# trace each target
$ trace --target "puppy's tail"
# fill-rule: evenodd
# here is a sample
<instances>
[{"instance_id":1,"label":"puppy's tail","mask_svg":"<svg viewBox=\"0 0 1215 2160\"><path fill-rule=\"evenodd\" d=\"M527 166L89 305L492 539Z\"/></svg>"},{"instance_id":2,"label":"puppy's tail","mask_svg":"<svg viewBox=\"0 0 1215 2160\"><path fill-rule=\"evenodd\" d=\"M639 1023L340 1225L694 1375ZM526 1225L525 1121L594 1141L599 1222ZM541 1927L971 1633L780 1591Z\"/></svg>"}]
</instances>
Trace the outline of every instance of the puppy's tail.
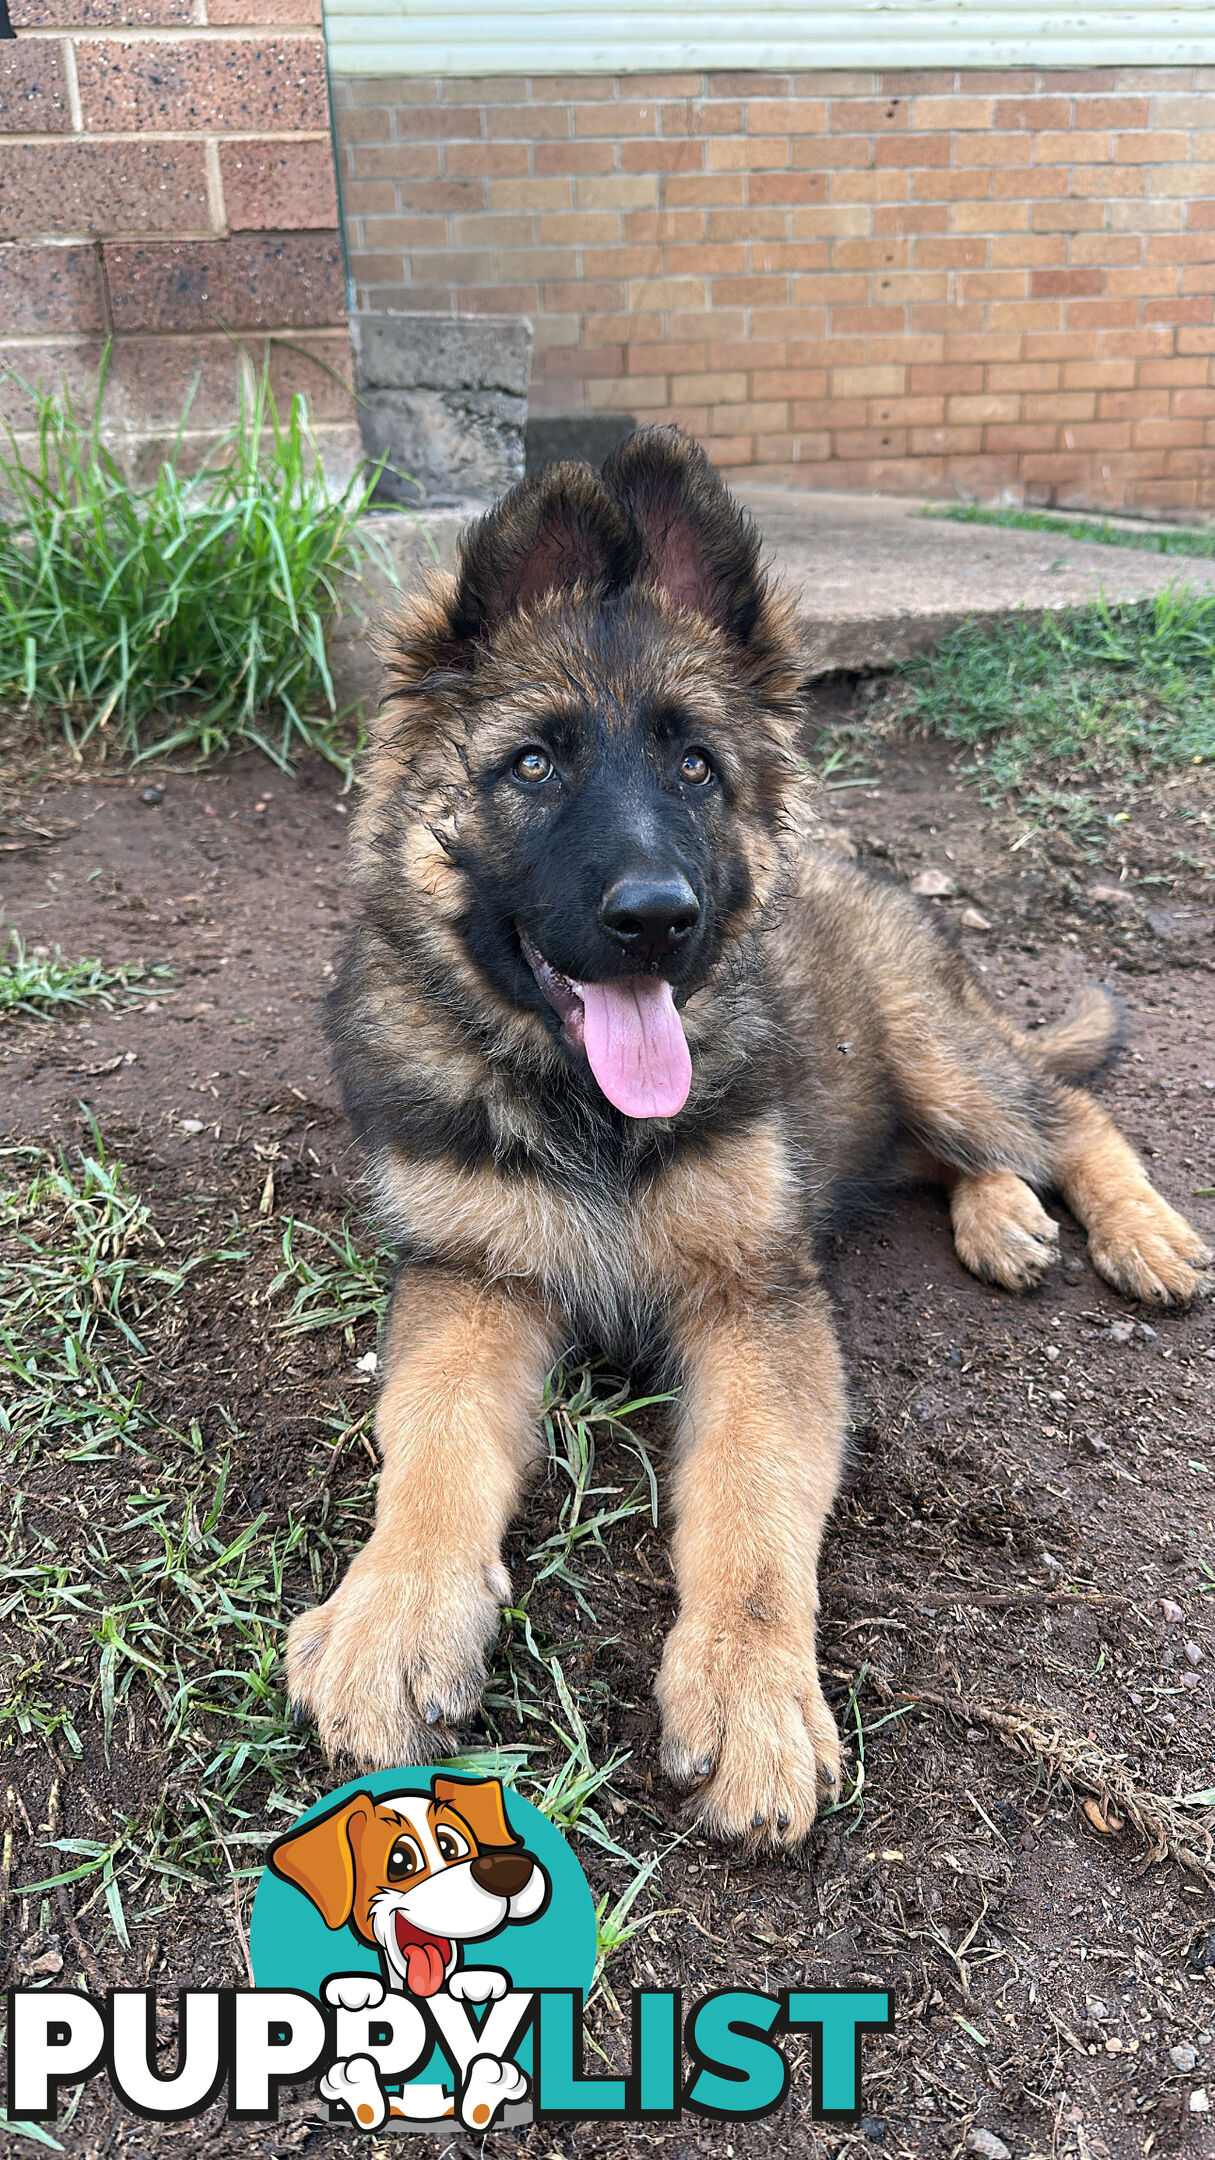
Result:
<instances>
[{"instance_id":1,"label":"puppy's tail","mask_svg":"<svg viewBox=\"0 0 1215 2160\"><path fill-rule=\"evenodd\" d=\"M1061 1080L1083 1080L1098 1071L1126 1039L1125 1009L1112 993L1096 985L1087 988L1073 1007L1059 1020L1048 1024L1023 1038L1026 1053Z\"/></svg>"}]
</instances>

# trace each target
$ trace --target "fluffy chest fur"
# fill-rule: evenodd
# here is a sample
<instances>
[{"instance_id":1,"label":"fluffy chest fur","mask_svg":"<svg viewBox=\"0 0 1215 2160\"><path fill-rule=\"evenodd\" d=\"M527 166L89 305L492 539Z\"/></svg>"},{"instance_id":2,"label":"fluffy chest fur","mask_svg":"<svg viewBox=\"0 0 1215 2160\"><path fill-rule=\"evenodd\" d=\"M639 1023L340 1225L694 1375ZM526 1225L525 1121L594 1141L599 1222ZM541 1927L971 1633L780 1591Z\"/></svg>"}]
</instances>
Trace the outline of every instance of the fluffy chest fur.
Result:
<instances>
[{"instance_id":1,"label":"fluffy chest fur","mask_svg":"<svg viewBox=\"0 0 1215 2160\"><path fill-rule=\"evenodd\" d=\"M724 1281L754 1284L795 1236L800 1215L800 1182L778 1113L757 1120L743 1133L685 1152L634 1181L595 1186L572 1175L568 1181L488 1164L466 1169L447 1159L417 1160L394 1148L378 1158L372 1172L378 1214L389 1234L415 1252L458 1266L475 1268L490 1279L521 1279L537 1289L577 1327L589 1325L601 1342L614 1343L624 1334L644 1333L676 1299L697 1303Z\"/></svg>"}]
</instances>

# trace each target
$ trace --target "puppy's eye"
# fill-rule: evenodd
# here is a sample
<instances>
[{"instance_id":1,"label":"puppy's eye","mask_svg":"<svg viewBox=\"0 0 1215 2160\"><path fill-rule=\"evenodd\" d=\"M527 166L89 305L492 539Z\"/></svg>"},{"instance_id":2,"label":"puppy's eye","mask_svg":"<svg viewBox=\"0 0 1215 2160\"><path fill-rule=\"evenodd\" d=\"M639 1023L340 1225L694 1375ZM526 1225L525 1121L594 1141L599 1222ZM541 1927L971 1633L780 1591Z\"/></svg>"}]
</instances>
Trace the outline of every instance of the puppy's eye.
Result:
<instances>
[{"instance_id":1,"label":"puppy's eye","mask_svg":"<svg viewBox=\"0 0 1215 2160\"><path fill-rule=\"evenodd\" d=\"M419 1846L410 1838L403 1836L397 1838L389 1854L386 1871L390 1882L414 1875L425 1867L424 1858Z\"/></svg>"},{"instance_id":2,"label":"puppy's eye","mask_svg":"<svg viewBox=\"0 0 1215 2160\"><path fill-rule=\"evenodd\" d=\"M552 775L554 769L550 760L544 750L533 746L524 750L516 757L512 769L514 776L527 784L538 785L548 780Z\"/></svg>"},{"instance_id":3,"label":"puppy's eye","mask_svg":"<svg viewBox=\"0 0 1215 2160\"><path fill-rule=\"evenodd\" d=\"M713 768L707 755L699 748L693 748L685 752L679 768L679 776L685 783L698 786L706 783L713 778Z\"/></svg>"},{"instance_id":4,"label":"puppy's eye","mask_svg":"<svg viewBox=\"0 0 1215 2160\"><path fill-rule=\"evenodd\" d=\"M465 1839L450 1826L442 1825L436 1830L436 1843L443 1860L449 1863L457 1861L465 1856L471 1849Z\"/></svg>"}]
</instances>

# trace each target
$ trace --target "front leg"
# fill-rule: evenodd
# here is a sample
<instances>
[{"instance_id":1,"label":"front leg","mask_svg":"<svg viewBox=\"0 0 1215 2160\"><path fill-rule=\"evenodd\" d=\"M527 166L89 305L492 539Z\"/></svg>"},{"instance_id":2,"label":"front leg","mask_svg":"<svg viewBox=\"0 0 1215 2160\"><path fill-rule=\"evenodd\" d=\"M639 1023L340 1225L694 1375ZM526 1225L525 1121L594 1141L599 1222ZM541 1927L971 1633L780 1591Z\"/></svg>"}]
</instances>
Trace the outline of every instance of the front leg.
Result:
<instances>
[{"instance_id":1,"label":"front leg","mask_svg":"<svg viewBox=\"0 0 1215 2160\"><path fill-rule=\"evenodd\" d=\"M679 1615L668 1640L656 1689L662 1713L664 1765L676 1783L699 1782L695 1811L708 1828L722 1835L793 1847L807 1834L821 1795L838 1787L840 1754L837 1730L819 1684L815 1647L818 1554L824 1525L838 1487L844 1447L845 1405L841 1364L823 1291L809 1284L677 1315L673 1332L684 1370L673 1555L679 1598Z\"/></svg>"},{"instance_id":2,"label":"front leg","mask_svg":"<svg viewBox=\"0 0 1215 2160\"><path fill-rule=\"evenodd\" d=\"M427 1267L404 1270L395 1288L385 1334L386 1375L375 1421L382 1466L374 1533L326 1604L296 1618L288 1634L287 1662L290 1696L314 1716L326 1752L364 1768L425 1762L436 1750L435 1725L457 1726L475 1712L484 1682L483 1654L511 1585L501 1559L501 1541L537 1438L545 1375L555 1351L555 1329L531 1293Z\"/></svg>"}]
</instances>

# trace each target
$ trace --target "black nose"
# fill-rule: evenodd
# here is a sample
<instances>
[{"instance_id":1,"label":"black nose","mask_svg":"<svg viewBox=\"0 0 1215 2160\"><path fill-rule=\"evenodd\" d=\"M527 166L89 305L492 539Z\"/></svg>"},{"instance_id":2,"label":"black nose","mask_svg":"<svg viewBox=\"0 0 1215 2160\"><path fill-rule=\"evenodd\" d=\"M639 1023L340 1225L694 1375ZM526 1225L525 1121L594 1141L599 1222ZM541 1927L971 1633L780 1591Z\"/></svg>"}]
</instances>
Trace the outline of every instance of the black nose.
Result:
<instances>
[{"instance_id":1,"label":"black nose","mask_svg":"<svg viewBox=\"0 0 1215 2160\"><path fill-rule=\"evenodd\" d=\"M607 933L630 953L649 962L675 950L695 928L702 910L689 883L680 873L664 878L623 877L605 892L600 911L601 922Z\"/></svg>"},{"instance_id":2,"label":"black nose","mask_svg":"<svg viewBox=\"0 0 1215 2160\"><path fill-rule=\"evenodd\" d=\"M494 1894L509 1898L519 1893L530 1879L534 1864L530 1855L525 1852L490 1850L479 1853L473 1860L470 1870L473 1880L481 1887Z\"/></svg>"}]
</instances>

